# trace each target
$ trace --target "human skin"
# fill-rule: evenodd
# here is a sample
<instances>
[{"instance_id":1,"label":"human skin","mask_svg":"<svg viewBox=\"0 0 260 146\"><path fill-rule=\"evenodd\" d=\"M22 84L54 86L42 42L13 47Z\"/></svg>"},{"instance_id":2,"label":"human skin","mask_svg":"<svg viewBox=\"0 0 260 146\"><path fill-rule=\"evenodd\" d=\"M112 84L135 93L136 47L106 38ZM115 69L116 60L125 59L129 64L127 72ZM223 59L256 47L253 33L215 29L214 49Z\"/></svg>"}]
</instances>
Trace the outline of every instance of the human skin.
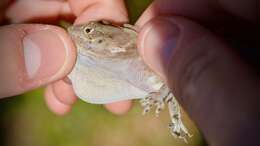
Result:
<instances>
[{"instance_id":1,"label":"human skin","mask_svg":"<svg viewBox=\"0 0 260 146\"><path fill-rule=\"evenodd\" d=\"M239 56L237 50L233 45L229 44L226 38L221 37L224 33L234 37L233 40L243 36L243 30L247 30L254 27L259 21L259 12L257 12L257 7L260 3L255 0L241 1L243 0L221 0L217 1L209 0L199 0L195 3L187 0L155 0L143 14L136 24L140 28L140 32L138 40L138 49L145 62L166 81L173 91L178 100L194 121L205 137L208 143L213 146L248 145L260 145L260 143L257 132L260 130L258 123L260 122L259 107L260 102L258 97L259 83L259 76L253 67L249 66L243 57ZM115 1L109 1L109 4L101 0L94 4L91 4L92 1L82 1L78 0L74 6L71 6L71 11L77 16L75 23L83 23L92 20L104 19L115 20L111 13L111 4ZM64 113L69 109L71 104L63 104L67 102L74 101L74 94L70 85L61 80L64 76L62 75L54 79L56 82L47 87L46 96L47 102L53 111ZM124 8L123 1L118 0L113 7L113 11L119 9L121 14L116 18L128 18L120 15L126 12ZM14 20L23 20L24 15L17 18L20 15L12 14L12 10L9 10L8 16ZM130 106L128 101L126 106L120 104L116 110L121 108L127 110ZM109 110L113 109L116 105L105 105ZM99 12L93 16L88 14L96 10ZM75 7L80 7L77 11L73 12ZM40 82L45 85L51 82ZM119 19L123 22L128 19ZM236 32L235 38L232 34ZM60 92L64 90L65 88L67 92ZM59 110L54 108L59 106ZM250 37L255 38L252 34ZM69 70L72 68L68 66ZM31 88L26 89L24 92Z\"/></svg>"},{"instance_id":2,"label":"human skin","mask_svg":"<svg viewBox=\"0 0 260 146\"><path fill-rule=\"evenodd\" d=\"M260 111L259 86L259 75L255 72L259 69L254 66L257 62L251 62L244 58L238 50L237 45L229 42L243 43L248 47L243 49L249 52L254 48L259 48L259 44L256 38L259 34L256 29L259 22L259 12L256 11L260 1L252 0L246 1L238 0L221 0L217 1L209 0L199 0L195 3L188 0L158 0L153 2L147 10L143 14L136 24L141 28L138 41L138 47L139 51L146 63L164 79L168 83L177 99L196 124L206 139L209 145L214 146L231 146L260 145L259 134ZM254 53L255 57L260 55ZM220 36L230 36L228 38Z\"/></svg>"},{"instance_id":3,"label":"human skin","mask_svg":"<svg viewBox=\"0 0 260 146\"><path fill-rule=\"evenodd\" d=\"M68 1L60 0L55 0L51 1L45 0L22 0L9 4L7 0L5 0L0 2L0 8L7 8L5 12L6 17L13 23L25 23L21 25L15 24L8 26L2 26L0 29L0 38L1 46L0 55L1 61L0 66L2 69L0 79L1 82L0 97L6 97L20 94L39 87L46 86L45 97L46 102L50 110L59 115L63 115L70 111L71 107L77 98L74 93L70 84L68 84L63 80L72 69L76 58L76 50L67 33L63 30L61 28L49 25L45 25L25 24L30 22L45 23L55 23L61 18L67 19L65 18L75 17L74 24L87 23L88 21L106 19L118 23L126 23L128 20L127 12L123 1L113 0L106 2L99 0L87 0L89 1L75 0ZM104 106L112 112L119 115L127 112L131 106L131 101L123 101L107 105Z\"/></svg>"}]
</instances>

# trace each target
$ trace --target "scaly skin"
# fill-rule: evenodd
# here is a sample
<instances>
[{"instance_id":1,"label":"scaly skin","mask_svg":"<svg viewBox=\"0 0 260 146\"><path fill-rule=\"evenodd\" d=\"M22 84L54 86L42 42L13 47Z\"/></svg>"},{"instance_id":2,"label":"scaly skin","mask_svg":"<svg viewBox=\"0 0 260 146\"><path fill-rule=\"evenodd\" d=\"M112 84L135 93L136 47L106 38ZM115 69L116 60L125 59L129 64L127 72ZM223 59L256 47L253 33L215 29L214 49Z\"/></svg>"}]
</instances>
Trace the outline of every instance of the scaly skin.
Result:
<instances>
[{"instance_id":1,"label":"scaly skin","mask_svg":"<svg viewBox=\"0 0 260 146\"><path fill-rule=\"evenodd\" d=\"M72 82L76 94L82 99L88 102L98 104L103 104L123 100L141 98L141 104L144 108L144 114L150 111L150 109L155 105L157 116L167 103L171 119L170 128L172 135L181 139L187 142L186 138L191 136L183 124L181 119L180 106L169 89L157 75L146 65L138 54L136 44L137 33L134 29L134 26L128 25L128 24L123 27L95 22L91 22L87 24L78 26L72 26L68 28L69 33L77 46L78 52L78 58L74 69L69 76Z\"/></svg>"}]
</instances>

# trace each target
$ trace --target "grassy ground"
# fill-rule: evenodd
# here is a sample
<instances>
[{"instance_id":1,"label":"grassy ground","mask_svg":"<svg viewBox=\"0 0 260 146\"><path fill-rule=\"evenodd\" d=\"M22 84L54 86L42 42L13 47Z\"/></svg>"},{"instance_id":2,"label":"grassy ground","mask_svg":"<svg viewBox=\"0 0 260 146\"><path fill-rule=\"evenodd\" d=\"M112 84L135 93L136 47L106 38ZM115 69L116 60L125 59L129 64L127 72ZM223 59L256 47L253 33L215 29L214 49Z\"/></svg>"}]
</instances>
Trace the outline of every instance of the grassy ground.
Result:
<instances>
[{"instance_id":1,"label":"grassy ground","mask_svg":"<svg viewBox=\"0 0 260 146\"><path fill-rule=\"evenodd\" d=\"M15 146L60 146L58 145L67 146L122 146L120 145L129 146L168 146L172 145L189 146L197 146L202 145L202 140L197 130L185 114L184 117L184 121L194 136L189 141L189 145L179 140L174 139L170 134L167 127L169 120L167 111L162 112L159 118L156 118L153 113L144 116L140 115L142 110L137 102L132 110L126 115L121 117L115 116L108 112L100 105L94 105L78 101L74 107L71 113L63 117L56 116L48 111L43 99L43 90L40 89L15 98L10 98L0 101L0 136L3 140L0 140L0 145ZM151 1L149 0L128 0L127 2L132 24L136 20L141 13Z\"/></svg>"}]
</instances>

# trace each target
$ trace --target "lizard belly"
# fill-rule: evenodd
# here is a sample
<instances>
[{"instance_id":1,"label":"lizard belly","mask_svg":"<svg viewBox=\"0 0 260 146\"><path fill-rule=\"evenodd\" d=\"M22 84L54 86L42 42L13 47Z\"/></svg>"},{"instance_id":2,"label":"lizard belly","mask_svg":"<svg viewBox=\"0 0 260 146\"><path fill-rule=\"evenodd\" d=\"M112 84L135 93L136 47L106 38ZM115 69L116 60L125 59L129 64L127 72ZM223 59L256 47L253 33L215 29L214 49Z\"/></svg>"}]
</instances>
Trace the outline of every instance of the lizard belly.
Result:
<instances>
[{"instance_id":1,"label":"lizard belly","mask_svg":"<svg viewBox=\"0 0 260 146\"><path fill-rule=\"evenodd\" d=\"M80 98L85 101L90 103L99 104L104 104L123 100L143 98L150 94L134 86L128 82L119 78L118 79L118 75L97 65L90 60L85 60L89 58L86 58L82 59L82 56L79 56L76 64L75 67L69 76L72 82L74 90L79 97Z\"/></svg>"}]
</instances>

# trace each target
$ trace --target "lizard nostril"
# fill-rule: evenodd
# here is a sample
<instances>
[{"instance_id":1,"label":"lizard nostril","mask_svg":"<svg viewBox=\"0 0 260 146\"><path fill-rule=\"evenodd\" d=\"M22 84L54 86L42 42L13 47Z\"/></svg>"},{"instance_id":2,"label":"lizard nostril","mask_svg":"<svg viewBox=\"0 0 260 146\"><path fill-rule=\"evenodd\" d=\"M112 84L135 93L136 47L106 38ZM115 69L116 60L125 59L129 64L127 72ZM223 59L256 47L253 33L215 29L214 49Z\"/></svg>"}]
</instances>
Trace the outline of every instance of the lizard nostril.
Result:
<instances>
[{"instance_id":1,"label":"lizard nostril","mask_svg":"<svg viewBox=\"0 0 260 146\"><path fill-rule=\"evenodd\" d=\"M98 42L99 44L103 42L104 41L100 39L99 41L98 39Z\"/></svg>"}]
</instances>

